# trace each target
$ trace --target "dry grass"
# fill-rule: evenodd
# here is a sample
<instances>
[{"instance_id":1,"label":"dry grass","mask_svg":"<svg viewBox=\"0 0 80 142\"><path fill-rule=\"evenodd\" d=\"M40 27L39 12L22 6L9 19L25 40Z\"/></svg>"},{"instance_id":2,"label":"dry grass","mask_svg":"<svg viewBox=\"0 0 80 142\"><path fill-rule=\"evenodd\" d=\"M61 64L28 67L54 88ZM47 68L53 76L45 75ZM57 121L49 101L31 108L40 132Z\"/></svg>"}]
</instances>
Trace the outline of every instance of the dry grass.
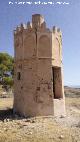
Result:
<instances>
[{"instance_id":1,"label":"dry grass","mask_svg":"<svg viewBox=\"0 0 80 142\"><path fill-rule=\"evenodd\" d=\"M12 108L13 106L13 98L0 98L0 109L2 110L3 109Z\"/></svg>"},{"instance_id":2,"label":"dry grass","mask_svg":"<svg viewBox=\"0 0 80 142\"><path fill-rule=\"evenodd\" d=\"M66 106L73 106L80 107L80 98L71 98L67 97L66 100Z\"/></svg>"}]
</instances>

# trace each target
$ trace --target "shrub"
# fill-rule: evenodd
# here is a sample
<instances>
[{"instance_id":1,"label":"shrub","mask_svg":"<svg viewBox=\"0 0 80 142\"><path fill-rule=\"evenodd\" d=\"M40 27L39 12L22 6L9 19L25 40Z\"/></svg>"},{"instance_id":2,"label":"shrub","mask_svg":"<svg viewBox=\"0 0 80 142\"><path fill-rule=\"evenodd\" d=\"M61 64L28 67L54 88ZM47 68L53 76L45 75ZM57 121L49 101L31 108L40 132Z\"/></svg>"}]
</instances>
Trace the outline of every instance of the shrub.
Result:
<instances>
[{"instance_id":1,"label":"shrub","mask_svg":"<svg viewBox=\"0 0 80 142\"><path fill-rule=\"evenodd\" d=\"M6 85L10 87L10 89L13 85L13 81L12 77L4 77L3 79L4 85Z\"/></svg>"}]
</instances>

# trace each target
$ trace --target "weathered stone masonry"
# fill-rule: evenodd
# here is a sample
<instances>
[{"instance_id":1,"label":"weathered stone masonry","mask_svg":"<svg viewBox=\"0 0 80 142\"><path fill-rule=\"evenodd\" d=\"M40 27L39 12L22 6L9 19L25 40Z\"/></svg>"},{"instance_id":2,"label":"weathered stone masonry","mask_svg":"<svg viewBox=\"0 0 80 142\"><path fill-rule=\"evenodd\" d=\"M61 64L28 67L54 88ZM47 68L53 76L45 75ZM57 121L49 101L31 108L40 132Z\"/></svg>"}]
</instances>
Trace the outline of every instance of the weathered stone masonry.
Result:
<instances>
[{"instance_id":1,"label":"weathered stone masonry","mask_svg":"<svg viewBox=\"0 0 80 142\"><path fill-rule=\"evenodd\" d=\"M14 78L14 112L16 112L20 114L25 116L54 115L64 115L65 113L65 101L64 94L63 81L62 60L62 35L60 29L55 27L51 30L46 27L46 24L43 17L39 14L34 14L36 15L32 15L32 24L28 21L27 25L21 24L21 26L16 28L14 32L14 40L15 56L14 73L15 71Z\"/></svg>"}]
</instances>

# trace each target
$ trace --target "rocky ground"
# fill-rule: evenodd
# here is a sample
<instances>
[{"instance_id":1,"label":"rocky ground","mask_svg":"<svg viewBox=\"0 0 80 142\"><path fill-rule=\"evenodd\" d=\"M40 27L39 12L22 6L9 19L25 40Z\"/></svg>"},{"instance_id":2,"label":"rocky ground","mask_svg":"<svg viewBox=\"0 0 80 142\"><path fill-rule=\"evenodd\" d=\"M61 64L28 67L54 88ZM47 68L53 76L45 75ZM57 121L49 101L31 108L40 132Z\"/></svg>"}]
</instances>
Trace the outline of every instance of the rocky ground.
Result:
<instances>
[{"instance_id":1,"label":"rocky ground","mask_svg":"<svg viewBox=\"0 0 80 142\"><path fill-rule=\"evenodd\" d=\"M0 142L80 142L80 99L79 94L78 95L72 94L76 96L74 97L70 95L67 95L66 100L66 117L61 116L63 117L58 118L50 116L48 117L41 117L25 118L20 117L16 115L13 115L12 110L13 98L1 98L0 101Z\"/></svg>"}]
</instances>

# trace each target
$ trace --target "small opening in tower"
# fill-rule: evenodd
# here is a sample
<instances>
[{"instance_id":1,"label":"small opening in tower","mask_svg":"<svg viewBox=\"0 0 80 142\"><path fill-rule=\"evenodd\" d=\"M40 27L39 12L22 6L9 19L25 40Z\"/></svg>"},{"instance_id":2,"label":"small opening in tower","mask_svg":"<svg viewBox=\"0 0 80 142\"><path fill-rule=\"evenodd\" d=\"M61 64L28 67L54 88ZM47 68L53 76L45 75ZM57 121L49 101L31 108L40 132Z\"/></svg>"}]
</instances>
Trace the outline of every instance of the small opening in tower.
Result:
<instances>
[{"instance_id":1,"label":"small opening in tower","mask_svg":"<svg viewBox=\"0 0 80 142\"><path fill-rule=\"evenodd\" d=\"M52 71L53 85L53 89L54 99L58 99L63 98L62 93L62 85L61 72L61 68L59 67L52 67Z\"/></svg>"},{"instance_id":2,"label":"small opening in tower","mask_svg":"<svg viewBox=\"0 0 80 142\"><path fill-rule=\"evenodd\" d=\"M21 80L21 73L19 72L17 72L17 80Z\"/></svg>"}]
</instances>

